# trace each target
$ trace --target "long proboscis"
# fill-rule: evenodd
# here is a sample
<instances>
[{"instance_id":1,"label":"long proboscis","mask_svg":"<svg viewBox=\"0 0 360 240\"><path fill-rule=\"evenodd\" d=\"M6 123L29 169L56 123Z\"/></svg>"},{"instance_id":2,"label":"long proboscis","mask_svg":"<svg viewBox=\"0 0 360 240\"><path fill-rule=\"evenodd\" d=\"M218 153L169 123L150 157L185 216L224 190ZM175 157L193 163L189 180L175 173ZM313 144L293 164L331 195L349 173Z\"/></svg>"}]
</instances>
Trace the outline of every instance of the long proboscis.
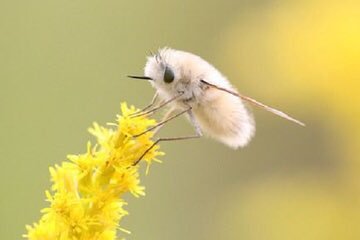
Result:
<instances>
[{"instance_id":1,"label":"long proboscis","mask_svg":"<svg viewBox=\"0 0 360 240\"><path fill-rule=\"evenodd\" d=\"M205 81L206 80L201 80L201 82L207 85L215 88L219 90L224 91L237 97L241 98L241 99L254 105L262 108L276 115L293 122L302 126L304 126L306 125L302 122L296 119L281 111L266 105L254 99L249 97L230 90L220 87Z\"/></svg>"},{"instance_id":2,"label":"long proboscis","mask_svg":"<svg viewBox=\"0 0 360 240\"><path fill-rule=\"evenodd\" d=\"M127 77L135 79L148 80L154 80L152 78L145 76L141 76L127 75Z\"/></svg>"}]
</instances>

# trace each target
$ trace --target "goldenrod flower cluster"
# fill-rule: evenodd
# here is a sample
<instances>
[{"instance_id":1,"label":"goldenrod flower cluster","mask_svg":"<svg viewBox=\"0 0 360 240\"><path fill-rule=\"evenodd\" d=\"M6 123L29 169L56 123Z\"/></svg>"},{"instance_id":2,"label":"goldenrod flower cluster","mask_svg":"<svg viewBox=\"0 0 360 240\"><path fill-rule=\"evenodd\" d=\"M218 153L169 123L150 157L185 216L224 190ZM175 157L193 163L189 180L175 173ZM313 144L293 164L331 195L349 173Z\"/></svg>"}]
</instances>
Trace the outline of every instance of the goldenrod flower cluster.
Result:
<instances>
[{"instance_id":1,"label":"goldenrod flower cluster","mask_svg":"<svg viewBox=\"0 0 360 240\"><path fill-rule=\"evenodd\" d=\"M43 209L40 221L32 226L26 226L27 230L26 238L33 240L101 240L116 239L119 230L123 230L118 223L123 216L127 215L127 211L123 208L126 202L121 198L125 192L129 192L136 197L144 195L144 187L139 185L139 164L134 164L141 156L155 142L151 141L154 133L150 131L136 138L132 136L143 132L150 127L156 124L155 120L144 117L129 117L137 110L133 107L129 107L124 103L121 104L122 116L118 116L117 123L108 128L102 127L95 123L89 130L97 139L97 145L88 144L86 153L79 155L68 155L68 161L50 168L52 186L50 191L46 191L46 197L51 206ZM146 161L148 166L159 156L163 154L157 145L147 152L141 161Z\"/></svg>"}]
</instances>

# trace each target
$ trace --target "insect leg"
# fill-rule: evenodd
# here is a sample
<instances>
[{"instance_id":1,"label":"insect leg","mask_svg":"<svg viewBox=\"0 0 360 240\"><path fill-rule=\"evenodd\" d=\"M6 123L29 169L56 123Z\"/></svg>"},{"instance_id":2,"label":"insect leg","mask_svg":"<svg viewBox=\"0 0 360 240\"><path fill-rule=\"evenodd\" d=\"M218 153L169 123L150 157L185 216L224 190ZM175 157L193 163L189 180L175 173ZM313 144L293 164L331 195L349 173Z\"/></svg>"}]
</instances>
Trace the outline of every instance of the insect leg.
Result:
<instances>
[{"instance_id":1,"label":"insect leg","mask_svg":"<svg viewBox=\"0 0 360 240\"><path fill-rule=\"evenodd\" d=\"M193 135L189 136L173 137L161 138L157 139L141 156L138 160L133 163L133 166L137 165L148 152L159 143L163 141L170 141L183 140L190 139L199 138L202 136L198 135Z\"/></svg>"},{"instance_id":2,"label":"insect leg","mask_svg":"<svg viewBox=\"0 0 360 240\"><path fill-rule=\"evenodd\" d=\"M174 101L184 94L183 92L182 92L177 95L162 103L156 107L153 108L147 111L137 114L136 114L131 117L137 117L149 114L154 112L170 103Z\"/></svg>"},{"instance_id":3,"label":"insect leg","mask_svg":"<svg viewBox=\"0 0 360 240\"><path fill-rule=\"evenodd\" d=\"M203 134L199 124L196 119L192 111L192 109L189 105L188 108L189 106L187 113L189 117L191 123L194 128L197 135L202 136L203 136ZM161 122L164 121L169 118L171 114L175 111L175 108L172 108L168 110L162 119ZM163 124L154 129L154 135L165 125Z\"/></svg>"},{"instance_id":4,"label":"insect leg","mask_svg":"<svg viewBox=\"0 0 360 240\"><path fill-rule=\"evenodd\" d=\"M199 138L203 135L200 127L193 114L192 109L189 105L189 108L161 122L156 126L151 128L158 128L154 131L156 131L167 122L179 116L184 113L188 113L190 120L193 125L195 129L195 135L176 137L174 137L160 138L155 141L140 157L137 161L133 163L133 166L137 165L148 152L159 143L163 141L170 141L185 140L190 139ZM170 109L168 113L165 115L170 115L173 111L173 109Z\"/></svg>"},{"instance_id":5,"label":"insect leg","mask_svg":"<svg viewBox=\"0 0 360 240\"><path fill-rule=\"evenodd\" d=\"M152 107L155 103L158 97L158 93L155 93L155 94L152 99L151 103L142 109L129 115L129 116L138 115L138 114L143 112Z\"/></svg>"},{"instance_id":6,"label":"insect leg","mask_svg":"<svg viewBox=\"0 0 360 240\"><path fill-rule=\"evenodd\" d=\"M161 122L164 121L169 118L171 114L175 111L175 108L170 108L165 114L162 119ZM159 126L155 129L153 130L154 134L154 135L158 133L157 132L165 125L161 125Z\"/></svg>"},{"instance_id":7,"label":"insect leg","mask_svg":"<svg viewBox=\"0 0 360 240\"><path fill-rule=\"evenodd\" d=\"M196 119L193 113L191 107L188 111L188 114L190 121L194 128L197 135L202 136L203 134L199 124Z\"/></svg>"},{"instance_id":8,"label":"insect leg","mask_svg":"<svg viewBox=\"0 0 360 240\"><path fill-rule=\"evenodd\" d=\"M159 127L160 126L161 126L173 119L174 119L183 114L189 111L190 110L192 109L190 108L188 108L184 110L160 122L154 126L149 128L143 132L139 134L133 135L133 137L138 137L142 135Z\"/></svg>"}]
</instances>

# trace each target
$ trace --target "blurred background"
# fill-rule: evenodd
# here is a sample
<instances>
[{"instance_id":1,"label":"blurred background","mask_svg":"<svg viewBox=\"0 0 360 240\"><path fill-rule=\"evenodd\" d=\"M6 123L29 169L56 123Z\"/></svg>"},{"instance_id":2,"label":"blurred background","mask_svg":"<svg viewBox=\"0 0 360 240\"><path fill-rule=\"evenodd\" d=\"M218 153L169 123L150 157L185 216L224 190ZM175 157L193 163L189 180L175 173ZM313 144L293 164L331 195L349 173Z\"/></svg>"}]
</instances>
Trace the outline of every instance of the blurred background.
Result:
<instances>
[{"instance_id":1,"label":"blurred background","mask_svg":"<svg viewBox=\"0 0 360 240\"><path fill-rule=\"evenodd\" d=\"M277 240L298 239L315 240L360 239L360 121L360 1L291 0L167 1L78 0L52 1L42 0L30 1L1 1L0 14L0 109L1 113L0 160L0 239L20 239L25 230L24 225L37 221L40 216L39 210L46 206L44 191L50 186L48 167L64 160L67 154L84 152L90 136L86 129L95 121L104 124L114 120L122 100L141 108L149 102L154 92L148 83L126 79L126 74L142 74L146 54L166 45L195 53L212 63L230 79L240 92L287 112L306 123L307 127L303 128L258 109L254 109L257 125L257 135L248 147L236 151L206 138L179 142L164 143L160 146L166 153L161 164L153 164L149 176L142 176L142 182L146 187L147 196L139 199L127 196L129 214L122 222L122 227L134 232L125 239L207 239ZM161 136L174 136L192 132L190 125L182 118L163 128Z\"/></svg>"}]
</instances>

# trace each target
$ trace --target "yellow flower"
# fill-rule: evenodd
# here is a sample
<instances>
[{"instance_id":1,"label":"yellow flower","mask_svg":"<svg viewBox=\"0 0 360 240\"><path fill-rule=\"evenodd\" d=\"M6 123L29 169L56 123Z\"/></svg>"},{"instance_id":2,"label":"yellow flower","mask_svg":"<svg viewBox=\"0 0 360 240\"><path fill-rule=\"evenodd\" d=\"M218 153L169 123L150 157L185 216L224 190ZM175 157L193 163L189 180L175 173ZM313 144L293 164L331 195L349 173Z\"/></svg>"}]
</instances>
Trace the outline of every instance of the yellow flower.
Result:
<instances>
[{"instance_id":1,"label":"yellow flower","mask_svg":"<svg viewBox=\"0 0 360 240\"><path fill-rule=\"evenodd\" d=\"M150 127L155 125L156 121L142 116L134 118L128 116L137 110L124 104L121 104L122 115L117 116L117 124L108 124L117 128L106 128L95 123L88 131L96 137L97 142L94 146L88 143L86 153L78 155L68 155L68 161L50 168L51 179L52 183L51 191L46 191L46 197L51 206L42 210L42 216L38 223L26 226L27 232L24 237L33 240L69 239L84 240L101 240L116 239L119 230L127 232L119 226L119 222L123 216L127 215L127 211L123 208L126 203L121 197L124 193L129 192L136 197L144 195L144 187L140 185L139 174L139 165L135 164L139 159L154 143L152 139L154 133L150 131L136 138L132 136L143 132ZM142 160L146 162L148 167L154 161L160 161L156 158L164 154L159 151L159 146L155 146L146 153Z\"/></svg>"}]
</instances>

